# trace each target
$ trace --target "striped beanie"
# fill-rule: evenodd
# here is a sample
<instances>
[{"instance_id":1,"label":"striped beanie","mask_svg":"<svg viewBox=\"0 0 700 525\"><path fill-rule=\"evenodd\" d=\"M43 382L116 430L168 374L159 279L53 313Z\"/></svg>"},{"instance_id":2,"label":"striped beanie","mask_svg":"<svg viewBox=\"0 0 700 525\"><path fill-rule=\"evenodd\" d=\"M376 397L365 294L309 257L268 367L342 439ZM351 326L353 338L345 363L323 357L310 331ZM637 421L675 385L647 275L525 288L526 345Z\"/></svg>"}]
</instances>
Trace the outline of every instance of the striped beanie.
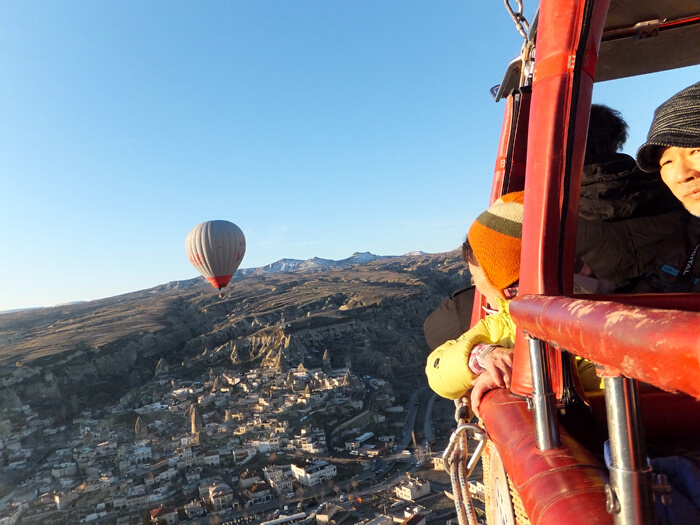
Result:
<instances>
[{"instance_id":1,"label":"striped beanie","mask_svg":"<svg viewBox=\"0 0 700 525\"><path fill-rule=\"evenodd\" d=\"M674 95L655 110L653 119L646 141L637 151L637 163L642 170L648 172L654 172L659 170L657 148L662 147L670 147L691 148L700 147L700 81Z\"/></svg>"},{"instance_id":2,"label":"striped beanie","mask_svg":"<svg viewBox=\"0 0 700 525\"><path fill-rule=\"evenodd\" d=\"M478 216L470 228L468 234L468 239L477 260L487 280L498 290L502 290L518 281L520 272L524 192L520 191L504 195L493 203L485 212Z\"/></svg>"}]
</instances>

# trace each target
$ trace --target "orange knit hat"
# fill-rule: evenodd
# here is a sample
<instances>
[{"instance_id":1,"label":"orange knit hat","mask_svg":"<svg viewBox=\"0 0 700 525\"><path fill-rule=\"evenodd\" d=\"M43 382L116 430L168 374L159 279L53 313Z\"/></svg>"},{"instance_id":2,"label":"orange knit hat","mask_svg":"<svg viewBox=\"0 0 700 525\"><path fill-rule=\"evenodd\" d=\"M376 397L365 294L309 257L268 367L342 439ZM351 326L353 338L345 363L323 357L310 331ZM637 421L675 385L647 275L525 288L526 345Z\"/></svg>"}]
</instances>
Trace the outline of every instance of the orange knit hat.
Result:
<instances>
[{"instance_id":1,"label":"orange knit hat","mask_svg":"<svg viewBox=\"0 0 700 525\"><path fill-rule=\"evenodd\" d=\"M498 290L502 290L519 280L522 240L522 231L524 192L520 191L504 195L493 203L485 212L478 216L470 228L468 234L468 239L477 260L487 280Z\"/></svg>"}]
</instances>

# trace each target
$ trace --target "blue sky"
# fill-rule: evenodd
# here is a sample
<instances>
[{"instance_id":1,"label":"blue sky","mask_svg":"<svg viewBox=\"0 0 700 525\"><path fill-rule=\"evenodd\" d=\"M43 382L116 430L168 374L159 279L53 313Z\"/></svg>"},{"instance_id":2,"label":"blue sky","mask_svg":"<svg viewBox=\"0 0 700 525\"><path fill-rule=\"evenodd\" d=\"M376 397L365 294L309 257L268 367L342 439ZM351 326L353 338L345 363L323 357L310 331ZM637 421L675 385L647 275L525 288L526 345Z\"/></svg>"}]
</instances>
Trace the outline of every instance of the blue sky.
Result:
<instances>
[{"instance_id":1,"label":"blue sky","mask_svg":"<svg viewBox=\"0 0 700 525\"><path fill-rule=\"evenodd\" d=\"M487 89L500 82L506 65L519 51L521 40L501 3L454 1L155 1L66 1L5 2L0 13L0 226L0 310L108 297L198 275L185 256L184 240L192 226L209 219L227 219L239 225L247 236L247 253L241 267L261 266L283 258L344 258L359 250L392 256L411 251L442 252L457 248L473 218L486 207L504 106L491 100ZM632 152L644 139L655 105L700 78L699 67L598 86L593 98L622 110L632 128L627 148Z\"/></svg>"}]
</instances>

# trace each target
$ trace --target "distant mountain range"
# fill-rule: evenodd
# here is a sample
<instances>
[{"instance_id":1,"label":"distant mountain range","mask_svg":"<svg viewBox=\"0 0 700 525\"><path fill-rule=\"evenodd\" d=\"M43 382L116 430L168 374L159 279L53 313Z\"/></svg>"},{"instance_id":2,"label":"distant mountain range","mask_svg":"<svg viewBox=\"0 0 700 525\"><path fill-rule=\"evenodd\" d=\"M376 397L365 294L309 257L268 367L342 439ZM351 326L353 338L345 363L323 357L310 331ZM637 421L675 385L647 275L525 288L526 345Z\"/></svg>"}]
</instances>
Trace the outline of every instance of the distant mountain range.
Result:
<instances>
[{"instance_id":1,"label":"distant mountain range","mask_svg":"<svg viewBox=\"0 0 700 525\"><path fill-rule=\"evenodd\" d=\"M296 271L305 272L310 272L346 268L360 264L365 264L373 261L394 258L399 256L382 256L373 254L369 252L355 252L350 257L340 260L332 260L315 257L307 260L303 260L284 258L265 266L254 268L239 269L233 278L241 278L253 275L260 275L272 273ZM405 253L406 256L413 256L424 255L424 252L418 252Z\"/></svg>"},{"instance_id":2,"label":"distant mountain range","mask_svg":"<svg viewBox=\"0 0 700 525\"><path fill-rule=\"evenodd\" d=\"M332 260L315 257L307 260L285 258L261 267L245 268L237 270L234 276L233 281L250 276L289 272L311 272L335 269L348 268L355 265L368 263L373 261L396 258L402 256L382 256L373 254L369 252L355 252L350 257L340 260ZM172 282L155 287L152 291L177 288L184 288L198 284L203 280L202 276L196 278ZM32 307L0 311L0 315L31 310L43 309L45 307ZM59 304L53 307L59 307L82 304L88 301L75 301L67 303ZM413 257L427 254L421 251L406 252L403 256Z\"/></svg>"}]
</instances>

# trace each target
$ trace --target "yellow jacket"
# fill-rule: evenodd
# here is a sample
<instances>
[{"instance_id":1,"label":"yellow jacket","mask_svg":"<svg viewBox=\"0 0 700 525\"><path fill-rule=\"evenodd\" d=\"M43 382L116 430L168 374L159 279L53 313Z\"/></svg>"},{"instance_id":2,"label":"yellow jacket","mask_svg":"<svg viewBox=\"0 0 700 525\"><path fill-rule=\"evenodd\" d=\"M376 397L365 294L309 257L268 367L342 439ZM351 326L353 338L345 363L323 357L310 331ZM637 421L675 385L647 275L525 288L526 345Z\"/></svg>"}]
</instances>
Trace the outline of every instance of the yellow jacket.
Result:
<instances>
[{"instance_id":1,"label":"yellow jacket","mask_svg":"<svg viewBox=\"0 0 700 525\"><path fill-rule=\"evenodd\" d=\"M457 339L445 342L433 351L428 357L426 367L426 373L430 387L440 396L450 399L456 399L462 397L472 387L477 375L472 372L468 365L471 351L478 344L495 344L511 350L514 346L516 327L509 313L509 301L497 298L498 311L494 314L488 315ZM577 356L576 361L577 370L583 387L586 392L602 389L602 380L597 376L593 363Z\"/></svg>"},{"instance_id":2,"label":"yellow jacket","mask_svg":"<svg viewBox=\"0 0 700 525\"><path fill-rule=\"evenodd\" d=\"M516 328L509 313L509 301L498 299L498 312L482 319L470 329L455 340L447 341L434 350L427 359L426 372L430 387L440 396L450 399L456 399L463 396L472 386L477 376L471 371L468 365L470 352L475 345L484 343L495 344L507 348L513 348Z\"/></svg>"}]
</instances>

